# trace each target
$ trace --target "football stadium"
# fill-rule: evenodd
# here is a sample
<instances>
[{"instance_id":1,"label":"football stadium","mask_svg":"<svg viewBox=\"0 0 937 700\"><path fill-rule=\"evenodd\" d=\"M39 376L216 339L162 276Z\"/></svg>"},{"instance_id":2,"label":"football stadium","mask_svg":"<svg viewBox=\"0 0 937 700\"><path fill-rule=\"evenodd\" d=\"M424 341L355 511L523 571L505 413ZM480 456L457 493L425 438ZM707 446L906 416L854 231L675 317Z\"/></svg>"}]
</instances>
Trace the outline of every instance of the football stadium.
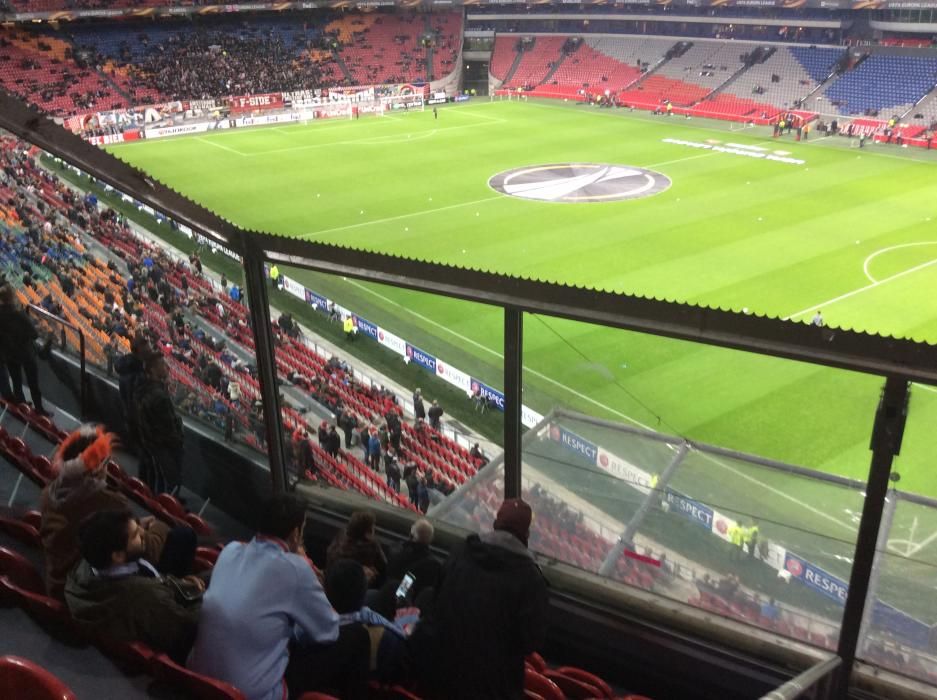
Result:
<instances>
[{"instance_id":1,"label":"football stadium","mask_svg":"<svg viewBox=\"0 0 937 700\"><path fill-rule=\"evenodd\" d=\"M931 698L937 690L937 488L930 431L937 413L937 219L937 7L928 0L608 3L362 2L207 3L14 0L0 3L0 526L0 685L8 698L628 698L635 700L726 698Z\"/></svg>"}]
</instances>

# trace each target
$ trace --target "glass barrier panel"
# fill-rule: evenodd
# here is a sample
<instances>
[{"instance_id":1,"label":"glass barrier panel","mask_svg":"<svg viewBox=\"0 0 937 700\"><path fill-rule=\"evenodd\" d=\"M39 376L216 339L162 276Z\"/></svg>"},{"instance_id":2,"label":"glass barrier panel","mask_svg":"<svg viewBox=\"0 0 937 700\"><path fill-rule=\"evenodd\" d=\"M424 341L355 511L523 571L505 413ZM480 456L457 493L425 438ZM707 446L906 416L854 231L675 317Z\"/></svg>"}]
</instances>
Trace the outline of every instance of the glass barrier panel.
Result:
<instances>
[{"instance_id":1,"label":"glass barrier panel","mask_svg":"<svg viewBox=\"0 0 937 700\"><path fill-rule=\"evenodd\" d=\"M446 498L474 476L480 464L499 452L503 423L503 401L500 397L501 335L500 309L307 270L267 265L267 276L271 291L271 315L277 335L277 363L284 405L284 416L298 477L358 491L381 502L424 512ZM486 332L477 339L463 335L462 319L474 319Z\"/></svg>"},{"instance_id":2,"label":"glass barrier panel","mask_svg":"<svg viewBox=\"0 0 937 700\"><path fill-rule=\"evenodd\" d=\"M864 478L870 459L868 440L880 385L878 378L540 316L524 315L524 400L549 397L526 408L542 420L524 438L524 490L536 513L530 547L542 554L592 572L826 649L836 648L864 496Z\"/></svg>"},{"instance_id":3,"label":"glass barrier panel","mask_svg":"<svg viewBox=\"0 0 937 700\"><path fill-rule=\"evenodd\" d=\"M933 684L937 683L937 636L933 633L937 620L937 604L934 600L934 588L937 577L937 505L933 465L933 414L937 407L937 392L930 386L915 384L910 387L909 409L900 452L893 463L890 489L884 511L858 652L858 657L864 661Z\"/></svg>"},{"instance_id":4,"label":"glass barrier panel","mask_svg":"<svg viewBox=\"0 0 937 700\"><path fill-rule=\"evenodd\" d=\"M859 658L871 664L933 684L937 683L937 638L933 632L937 619L937 606L934 602L934 583L937 578L937 560L932 545L937 527L937 511L932 504L910 502L893 490L886 506L883 528L887 535L881 538L875 566L870 582L872 588L867 603L858 653Z\"/></svg>"}]
</instances>

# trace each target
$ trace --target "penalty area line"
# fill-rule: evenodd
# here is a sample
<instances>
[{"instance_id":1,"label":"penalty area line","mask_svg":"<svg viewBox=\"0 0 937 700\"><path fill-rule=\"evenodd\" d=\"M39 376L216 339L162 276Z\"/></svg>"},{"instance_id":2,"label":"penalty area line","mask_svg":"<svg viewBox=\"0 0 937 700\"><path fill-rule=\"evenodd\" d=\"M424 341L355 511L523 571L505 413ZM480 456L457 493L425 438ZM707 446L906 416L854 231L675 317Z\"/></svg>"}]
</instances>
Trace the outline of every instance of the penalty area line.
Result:
<instances>
[{"instance_id":1,"label":"penalty area line","mask_svg":"<svg viewBox=\"0 0 937 700\"><path fill-rule=\"evenodd\" d=\"M934 259L873 282L823 302L784 317L782 320L793 320L810 313L878 287L900 278L937 264L937 259Z\"/></svg>"}]
</instances>

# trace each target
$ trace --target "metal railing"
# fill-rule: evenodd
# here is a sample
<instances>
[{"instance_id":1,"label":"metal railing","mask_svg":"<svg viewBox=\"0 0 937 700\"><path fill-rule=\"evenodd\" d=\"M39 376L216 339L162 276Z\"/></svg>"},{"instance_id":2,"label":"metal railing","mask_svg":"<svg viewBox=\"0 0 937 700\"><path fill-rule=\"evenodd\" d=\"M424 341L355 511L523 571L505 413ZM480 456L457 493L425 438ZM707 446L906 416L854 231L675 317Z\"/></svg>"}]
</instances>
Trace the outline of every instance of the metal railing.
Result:
<instances>
[{"instance_id":1,"label":"metal railing","mask_svg":"<svg viewBox=\"0 0 937 700\"><path fill-rule=\"evenodd\" d=\"M67 331L71 331L76 334L78 341L78 348L80 372L79 389L79 397L81 417L84 417L86 410L87 381L86 358L86 346L85 335L79 327L35 304L27 304L27 311L38 315L47 322L58 324L61 326L59 337L59 346L63 351L68 347Z\"/></svg>"},{"instance_id":2,"label":"metal railing","mask_svg":"<svg viewBox=\"0 0 937 700\"><path fill-rule=\"evenodd\" d=\"M831 698L835 682L834 672L840 667L842 660L839 656L835 656L810 668L773 691L763 696L760 700L793 700L797 698L809 698L813 700L824 700Z\"/></svg>"}]
</instances>

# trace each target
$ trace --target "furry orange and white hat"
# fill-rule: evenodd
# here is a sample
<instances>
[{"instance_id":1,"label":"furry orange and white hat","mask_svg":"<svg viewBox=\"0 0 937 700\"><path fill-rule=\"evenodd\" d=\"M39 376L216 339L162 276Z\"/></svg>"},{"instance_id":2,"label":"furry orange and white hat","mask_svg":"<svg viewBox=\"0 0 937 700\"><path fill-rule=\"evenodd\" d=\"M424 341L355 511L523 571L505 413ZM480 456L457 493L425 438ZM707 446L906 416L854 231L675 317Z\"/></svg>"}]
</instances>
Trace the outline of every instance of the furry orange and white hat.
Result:
<instances>
[{"instance_id":1,"label":"furry orange and white hat","mask_svg":"<svg viewBox=\"0 0 937 700\"><path fill-rule=\"evenodd\" d=\"M53 466L57 473L68 473L72 474L96 472L105 466L116 443L116 437L113 433L107 432L103 426L86 424L69 434L60 445L53 460Z\"/></svg>"}]
</instances>

